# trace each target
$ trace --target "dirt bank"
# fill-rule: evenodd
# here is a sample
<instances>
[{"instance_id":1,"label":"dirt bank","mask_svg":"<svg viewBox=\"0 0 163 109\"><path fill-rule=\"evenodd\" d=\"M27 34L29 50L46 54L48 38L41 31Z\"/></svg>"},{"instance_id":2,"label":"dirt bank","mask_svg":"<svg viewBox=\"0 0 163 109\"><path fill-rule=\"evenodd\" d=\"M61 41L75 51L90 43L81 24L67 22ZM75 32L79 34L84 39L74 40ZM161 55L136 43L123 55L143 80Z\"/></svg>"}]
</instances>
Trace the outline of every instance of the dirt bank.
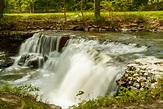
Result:
<instances>
[{"instance_id":1,"label":"dirt bank","mask_svg":"<svg viewBox=\"0 0 163 109\"><path fill-rule=\"evenodd\" d=\"M18 94L9 92L1 92L0 90L0 109L60 109L62 108L58 106L52 105L38 101L36 101L36 99L31 96L22 96Z\"/></svg>"},{"instance_id":2,"label":"dirt bank","mask_svg":"<svg viewBox=\"0 0 163 109\"><path fill-rule=\"evenodd\" d=\"M129 15L127 16L120 16L116 15L118 16L105 17L97 18L88 17L83 20L79 17L71 18L66 18L68 19L66 23L64 20L64 18L60 17L45 17L47 16L41 17L29 17L17 16L6 19L8 23L3 23L6 25L0 25L0 33L2 33L4 31L24 31L43 30L61 30L88 31L109 31L128 32L142 32L140 31L149 32L163 32L163 19L156 18L152 18L146 17Z\"/></svg>"}]
</instances>

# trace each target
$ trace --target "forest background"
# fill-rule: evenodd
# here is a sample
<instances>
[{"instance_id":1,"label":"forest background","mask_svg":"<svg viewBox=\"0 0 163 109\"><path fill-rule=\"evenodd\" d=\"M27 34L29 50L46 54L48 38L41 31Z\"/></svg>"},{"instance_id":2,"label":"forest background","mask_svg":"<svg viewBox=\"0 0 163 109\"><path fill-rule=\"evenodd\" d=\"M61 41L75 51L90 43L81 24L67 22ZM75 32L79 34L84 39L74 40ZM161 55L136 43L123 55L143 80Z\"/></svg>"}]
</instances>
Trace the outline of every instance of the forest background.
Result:
<instances>
[{"instance_id":1,"label":"forest background","mask_svg":"<svg viewBox=\"0 0 163 109\"><path fill-rule=\"evenodd\" d=\"M95 2L101 1L100 2L100 10L103 11L154 11L163 10L163 0L0 0L0 1L4 1L5 7L4 12L7 13L48 13L59 12L63 12L65 8L66 10L67 11L72 12L77 11L81 11L81 9L84 11L90 11L94 10L95 4L94 6Z\"/></svg>"}]
</instances>

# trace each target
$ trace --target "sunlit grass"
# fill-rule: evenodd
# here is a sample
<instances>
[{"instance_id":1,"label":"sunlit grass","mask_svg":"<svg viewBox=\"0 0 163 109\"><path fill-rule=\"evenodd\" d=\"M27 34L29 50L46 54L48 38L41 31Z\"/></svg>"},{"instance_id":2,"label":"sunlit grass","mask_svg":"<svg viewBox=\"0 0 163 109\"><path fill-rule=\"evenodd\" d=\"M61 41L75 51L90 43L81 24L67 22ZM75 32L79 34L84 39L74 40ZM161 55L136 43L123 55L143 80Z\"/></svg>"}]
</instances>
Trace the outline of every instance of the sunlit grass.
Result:
<instances>
[{"instance_id":1,"label":"sunlit grass","mask_svg":"<svg viewBox=\"0 0 163 109\"><path fill-rule=\"evenodd\" d=\"M114 16L115 14L115 16L119 15L117 16L126 15L135 15L149 17L155 18L159 18L163 19L163 11L139 11L123 12L113 12L105 11L101 11L101 15L104 16L109 16L110 14L110 13ZM17 16L22 17L64 17L64 14L62 13L17 13L19 14L15 13L6 13L5 16L12 17L19 17ZM67 16L70 17L81 14L80 12L67 12ZM94 14L94 12L92 11L88 12L84 12L84 16L93 16Z\"/></svg>"},{"instance_id":2,"label":"sunlit grass","mask_svg":"<svg viewBox=\"0 0 163 109\"><path fill-rule=\"evenodd\" d=\"M14 17L18 16L23 17L40 17L38 16L42 17L46 16L47 18L47 16L52 17L62 17L65 15L62 13L8 13L4 14L5 16ZM72 16L78 13L74 12L69 12L68 11L67 16Z\"/></svg>"}]
</instances>

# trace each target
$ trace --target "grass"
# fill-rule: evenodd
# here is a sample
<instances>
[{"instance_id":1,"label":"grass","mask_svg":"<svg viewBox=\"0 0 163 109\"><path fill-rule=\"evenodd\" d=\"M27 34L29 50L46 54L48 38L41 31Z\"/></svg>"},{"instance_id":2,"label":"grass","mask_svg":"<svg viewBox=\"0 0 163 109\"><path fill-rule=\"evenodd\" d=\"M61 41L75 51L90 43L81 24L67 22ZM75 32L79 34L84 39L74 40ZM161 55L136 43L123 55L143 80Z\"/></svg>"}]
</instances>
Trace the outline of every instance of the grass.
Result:
<instances>
[{"instance_id":1,"label":"grass","mask_svg":"<svg viewBox=\"0 0 163 109\"><path fill-rule=\"evenodd\" d=\"M30 85L27 84L16 87L14 87L7 83L3 84L0 86L0 91L5 92L9 92L17 94L23 96L30 96L31 94L29 93L34 92L40 91L39 90L39 88L37 87L35 87L29 84ZM37 96L36 94L35 99ZM34 97L33 94L32 96Z\"/></svg>"},{"instance_id":2,"label":"grass","mask_svg":"<svg viewBox=\"0 0 163 109\"><path fill-rule=\"evenodd\" d=\"M35 87L34 87L31 85L23 85L16 87L14 87L10 85L7 83L5 84L1 84L0 89L0 109L19 109L17 108L22 109L51 109L51 107L47 104L40 101L38 101L38 95L36 94L32 94L30 93L35 92L39 90L39 88Z\"/></svg>"},{"instance_id":3,"label":"grass","mask_svg":"<svg viewBox=\"0 0 163 109\"><path fill-rule=\"evenodd\" d=\"M114 15L135 15L149 17L158 17L163 18L163 11L133 11L129 12L113 12Z\"/></svg>"},{"instance_id":4,"label":"grass","mask_svg":"<svg viewBox=\"0 0 163 109\"><path fill-rule=\"evenodd\" d=\"M126 15L135 15L149 17L155 18L159 18L163 19L163 11L140 11L124 12L110 12L105 11L101 12L101 15L104 16L109 16L109 12L110 13L114 16L115 14L115 16L119 15L117 16ZM62 13L17 13L19 14L15 13L6 13L5 15L4 13L5 17L64 17L64 14ZM80 12L67 12L67 16L70 17L72 17L76 15L81 14ZM90 17L94 15L94 12L84 12L84 16L90 16Z\"/></svg>"}]
</instances>

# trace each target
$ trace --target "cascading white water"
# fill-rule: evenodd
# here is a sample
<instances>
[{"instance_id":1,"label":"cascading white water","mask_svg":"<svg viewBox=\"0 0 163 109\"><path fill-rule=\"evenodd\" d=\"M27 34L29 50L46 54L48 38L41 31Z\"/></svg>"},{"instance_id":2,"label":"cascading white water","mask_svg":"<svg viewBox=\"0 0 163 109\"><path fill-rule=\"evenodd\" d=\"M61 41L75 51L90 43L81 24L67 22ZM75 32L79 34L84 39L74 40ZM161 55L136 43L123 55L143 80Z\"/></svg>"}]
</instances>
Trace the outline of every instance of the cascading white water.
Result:
<instances>
[{"instance_id":1,"label":"cascading white water","mask_svg":"<svg viewBox=\"0 0 163 109\"><path fill-rule=\"evenodd\" d=\"M97 40L92 40L86 39L79 37L73 37L68 40L66 46L61 53L58 52L59 50L61 36L51 36L45 35L41 33L35 33L31 38L27 39L25 43L22 44L19 54L20 56L25 53L34 53L38 54L47 55L48 58L44 64L43 67L38 69L34 71L29 72L24 76L12 82L18 83L20 84L29 83L33 85L41 88L40 94L43 94L43 99L47 99L51 103L55 104L60 105L64 108L71 105L78 103L82 99L86 99L86 100L94 98L98 96L104 96L109 93L115 92L117 88L116 84L116 80L122 75L126 62L125 60L128 54L130 55L133 53L145 51L148 48L144 46L138 47L134 44L123 44L119 42L113 42L105 41L101 43ZM85 93L79 96L75 96L80 92L78 91L82 91ZM20 58L15 62L16 64Z\"/></svg>"},{"instance_id":2,"label":"cascading white water","mask_svg":"<svg viewBox=\"0 0 163 109\"><path fill-rule=\"evenodd\" d=\"M26 40L26 42L22 44L20 50L19 54L21 54L25 52L30 53L36 53L47 54L47 55L51 52L55 50L58 51L59 47L59 44L61 36L56 36L58 37L52 36L50 36L39 33L37 33L33 35L34 36Z\"/></svg>"}]
</instances>

